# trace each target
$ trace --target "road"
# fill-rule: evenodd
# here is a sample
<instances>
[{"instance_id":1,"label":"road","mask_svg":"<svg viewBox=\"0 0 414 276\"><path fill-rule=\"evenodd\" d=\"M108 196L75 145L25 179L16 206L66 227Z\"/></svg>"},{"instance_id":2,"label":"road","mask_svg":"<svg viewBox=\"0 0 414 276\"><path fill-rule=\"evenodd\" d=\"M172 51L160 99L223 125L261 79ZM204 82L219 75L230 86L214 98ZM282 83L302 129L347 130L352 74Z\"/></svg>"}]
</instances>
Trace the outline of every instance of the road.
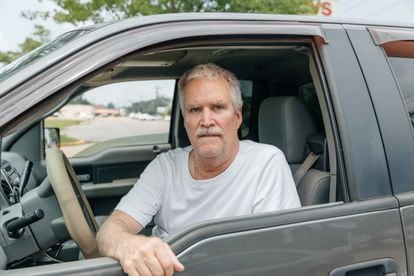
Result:
<instances>
[{"instance_id":1,"label":"road","mask_svg":"<svg viewBox=\"0 0 414 276\"><path fill-rule=\"evenodd\" d=\"M61 133L71 137L90 142L98 142L118 138L148 134L163 133L168 133L169 131L170 122L162 120L152 121L142 121L124 117L107 117L99 118L98 118L65 128Z\"/></svg>"},{"instance_id":2,"label":"road","mask_svg":"<svg viewBox=\"0 0 414 276\"><path fill-rule=\"evenodd\" d=\"M80 124L71 126L64 129L61 134L84 141L85 142L78 145L62 146L62 149L68 157L73 157L73 156L98 142L114 139L148 134L165 133L169 133L170 121L142 121L124 117L107 117L99 118L99 117L92 120L86 121Z\"/></svg>"}]
</instances>

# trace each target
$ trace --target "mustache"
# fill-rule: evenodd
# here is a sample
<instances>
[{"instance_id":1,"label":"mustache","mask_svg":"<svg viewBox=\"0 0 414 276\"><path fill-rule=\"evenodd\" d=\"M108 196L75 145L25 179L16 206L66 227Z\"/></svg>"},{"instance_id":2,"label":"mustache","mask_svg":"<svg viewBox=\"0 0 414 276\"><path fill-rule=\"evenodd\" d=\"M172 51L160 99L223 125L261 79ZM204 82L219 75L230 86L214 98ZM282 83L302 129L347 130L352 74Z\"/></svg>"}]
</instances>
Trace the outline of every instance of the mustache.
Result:
<instances>
[{"instance_id":1,"label":"mustache","mask_svg":"<svg viewBox=\"0 0 414 276\"><path fill-rule=\"evenodd\" d=\"M202 136L220 136L224 135L224 133L222 129L218 127L210 127L208 128L202 127L197 129L195 134L199 137Z\"/></svg>"}]
</instances>

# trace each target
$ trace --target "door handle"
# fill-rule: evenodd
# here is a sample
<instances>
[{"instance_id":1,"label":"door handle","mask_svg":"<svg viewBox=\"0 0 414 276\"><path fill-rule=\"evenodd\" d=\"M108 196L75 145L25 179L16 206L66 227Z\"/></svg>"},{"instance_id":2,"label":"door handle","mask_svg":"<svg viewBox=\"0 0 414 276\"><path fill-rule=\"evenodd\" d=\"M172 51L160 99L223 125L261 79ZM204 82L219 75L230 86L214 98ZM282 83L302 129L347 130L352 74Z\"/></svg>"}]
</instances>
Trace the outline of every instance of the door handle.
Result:
<instances>
[{"instance_id":1,"label":"door handle","mask_svg":"<svg viewBox=\"0 0 414 276\"><path fill-rule=\"evenodd\" d=\"M90 181L90 178L91 180L90 174L80 174L82 175L77 175L78 181L81 182L85 182Z\"/></svg>"},{"instance_id":2,"label":"door handle","mask_svg":"<svg viewBox=\"0 0 414 276\"><path fill-rule=\"evenodd\" d=\"M379 259L358 263L340 267L333 269L329 274L329 276L347 276L368 275L372 275L393 276L397 276L397 266L395 260L391 258L382 258L384 259Z\"/></svg>"}]
</instances>

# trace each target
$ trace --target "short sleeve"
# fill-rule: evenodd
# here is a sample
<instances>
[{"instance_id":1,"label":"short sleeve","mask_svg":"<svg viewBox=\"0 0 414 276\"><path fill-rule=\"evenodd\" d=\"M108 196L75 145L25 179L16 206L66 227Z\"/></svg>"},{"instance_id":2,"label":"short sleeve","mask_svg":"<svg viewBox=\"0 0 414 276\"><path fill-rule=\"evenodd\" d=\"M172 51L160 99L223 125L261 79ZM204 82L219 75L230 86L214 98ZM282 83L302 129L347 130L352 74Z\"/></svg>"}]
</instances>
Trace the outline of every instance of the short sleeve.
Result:
<instances>
[{"instance_id":1,"label":"short sleeve","mask_svg":"<svg viewBox=\"0 0 414 276\"><path fill-rule=\"evenodd\" d=\"M163 174L161 168L161 158L159 156L150 163L141 175L139 179L132 188L121 200L115 209L120 210L128 214L144 227L150 222L161 206L161 201L163 197Z\"/></svg>"},{"instance_id":2,"label":"short sleeve","mask_svg":"<svg viewBox=\"0 0 414 276\"><path fill-rule=\"evenodd\" d=\"M278 150L270 159L263 168L262 176L258 185L255 198L254 200L253 213L258 213L263 212L280 210L293 208L297 208L301 206L296 188L290 168L282 152Z\"/></svg>"}]
</instances>

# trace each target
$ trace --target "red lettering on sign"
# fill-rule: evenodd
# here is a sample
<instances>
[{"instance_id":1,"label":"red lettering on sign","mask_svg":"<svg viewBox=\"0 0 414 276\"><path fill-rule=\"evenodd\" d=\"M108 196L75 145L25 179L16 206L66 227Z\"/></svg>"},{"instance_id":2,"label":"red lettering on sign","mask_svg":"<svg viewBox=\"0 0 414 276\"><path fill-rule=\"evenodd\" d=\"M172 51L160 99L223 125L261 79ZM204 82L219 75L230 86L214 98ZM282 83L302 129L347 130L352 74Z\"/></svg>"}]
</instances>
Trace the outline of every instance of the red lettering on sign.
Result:
<instances>
[{"instance_id":1,"label":"red lettering on sign","mask_svg":"<svg viewBox=\"0 0 414 276\"><path fill-rule=\"evenodd\" d=\"M322 14L325 16L330 16L332 14L331 3L327 2L323 2L321 5L322 10Z\"/></svg>"}]
</instances>

